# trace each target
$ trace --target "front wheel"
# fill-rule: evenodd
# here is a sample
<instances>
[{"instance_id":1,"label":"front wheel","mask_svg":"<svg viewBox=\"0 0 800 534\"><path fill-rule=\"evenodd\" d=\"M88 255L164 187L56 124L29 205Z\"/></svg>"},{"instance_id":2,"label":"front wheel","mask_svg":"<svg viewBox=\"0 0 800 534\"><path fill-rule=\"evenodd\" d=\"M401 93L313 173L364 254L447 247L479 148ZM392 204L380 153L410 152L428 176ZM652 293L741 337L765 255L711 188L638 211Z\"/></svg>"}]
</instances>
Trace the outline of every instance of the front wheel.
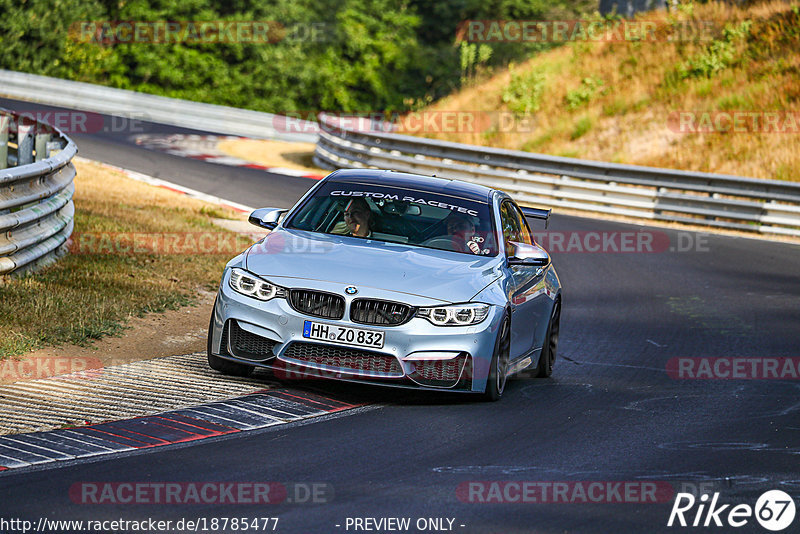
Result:
<instances>
[{"instance_id":1,"label":"front wheel","mask_svg":"<svg viewBox=\"0 0 800 534\"><path fill-rule=\"evenodd\" d=\"M548 327L537 370L537 377L542 378L546 378L552 375L553 368L556 357L558 343L560 324L560 301L556 301Z\"/></svg>"},{"instance_id":2,"label":"front wheel","mask_svg":"<svg viewBox=\"0 0 800 534\"><path fill-rule=\"evenodd\" d=\"M493 356L491 361L489 374L483 398L486 401L496 401L500 399L504 391L507 379L507 373L510 349L510 318L506 315L501 324L498 335Z\"/></svg>"}]
</instances>

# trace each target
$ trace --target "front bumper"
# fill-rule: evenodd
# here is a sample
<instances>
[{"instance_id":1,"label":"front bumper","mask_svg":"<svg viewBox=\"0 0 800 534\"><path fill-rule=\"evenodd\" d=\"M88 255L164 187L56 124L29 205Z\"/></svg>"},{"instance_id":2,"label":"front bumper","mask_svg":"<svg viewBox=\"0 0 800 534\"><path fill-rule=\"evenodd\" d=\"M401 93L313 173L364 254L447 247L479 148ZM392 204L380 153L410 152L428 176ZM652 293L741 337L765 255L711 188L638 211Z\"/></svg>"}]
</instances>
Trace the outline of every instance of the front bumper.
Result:
<instances>
[{"instance_id":1,"label":"front bumper","mask_svg":"<svg viewBox=\"0 0 800 534\"><path fill-rule=\"evenodd\" d=\"M504 312L500 306L492 306L488 317L479 324L466 327L438 327L423 318L413 318L400 326L369 326L349 321L349 308L354 297L344 295L346 306L344 318L340 320L321 319L303 314L293 309L285 298L277 298L264 302L237 293L228 286L229 269L221 282L211 324L211 352L220 357L241 363L276 370L278 378L327 378L388 386L433 390L484 392L498 329ZM303 337L304 323L309 321L384 332L384 345L380 350L349 347L323 341L310 340ZM385 291L371 292L367 287L359 294L359 298L388 298ZM421 302L409 302L409 295L395 295L393 300L419 306ZM330 291L334 288L325 283L314 282L315 289ZM312 282L299 280L296 287L309 287ZM232 338L239 344L232 345Z\"/></svg>"}]
</instances>

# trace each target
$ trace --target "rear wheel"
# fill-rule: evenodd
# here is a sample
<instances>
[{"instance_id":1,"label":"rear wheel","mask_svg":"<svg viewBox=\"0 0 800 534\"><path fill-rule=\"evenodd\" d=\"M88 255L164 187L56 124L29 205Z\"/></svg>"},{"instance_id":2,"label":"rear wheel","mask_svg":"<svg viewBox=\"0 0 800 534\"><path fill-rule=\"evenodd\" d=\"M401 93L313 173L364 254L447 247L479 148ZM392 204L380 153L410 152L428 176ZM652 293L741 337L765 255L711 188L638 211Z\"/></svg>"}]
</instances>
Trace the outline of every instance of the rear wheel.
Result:
<instances>
[{"instance_id":1,"label":"rear wheel","mask_svg":"<svg viewBox=\"0 0 800 534\"><path fill-rule=\"evenodd\" d=\"M537 377L542 378L551 377L557 352L560 324L560 300L555 303L548 327L544 345L542 351L537 369Z\"/></svg>"},{"instance_id":2,"label":"rear wheel","mask_svg":"<svg viewBox=\"0 0 800 534\"><path fill-rule=\"evenodd\" d=\"M510 319L507 314L503 320L499 330L494 352L490 366L490 370L485 391L482 398L487 401L496 401L500 399L504 391L507 380L506 374L508 367L510 348Z\"/></svg>"},{"instance_id":3,"label":"rear wheel","mask_svg":"<svg viewBox=\"0 0 800 534\"><path fill-rule=\"evenodd\" d=\"M255 367L227 360L212 353L213 311L208 328L207 354L208 364L213 369L225 375L246 377L250 375ZM214 306L216 309L216 300Z\"/></svg>"}]
</instances>

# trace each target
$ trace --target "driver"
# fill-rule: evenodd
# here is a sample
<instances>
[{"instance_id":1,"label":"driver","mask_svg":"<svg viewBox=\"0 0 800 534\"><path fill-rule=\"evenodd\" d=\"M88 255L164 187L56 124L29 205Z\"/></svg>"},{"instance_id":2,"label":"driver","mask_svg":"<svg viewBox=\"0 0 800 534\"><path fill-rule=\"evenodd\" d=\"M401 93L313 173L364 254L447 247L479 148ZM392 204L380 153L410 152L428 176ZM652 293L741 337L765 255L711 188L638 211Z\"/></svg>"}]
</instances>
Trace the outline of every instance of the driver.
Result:
<instances>
[{"instance_id":1,"label":"driver","mask_svg":"<svg viewBox=\"0 0 800 534\"><path fill-rule=\"evenodd\" d=\"M344 212L344 219L347 229L346 235L358 237L371 237L374 219L372 211L365 199L361 198L353 198L346 206Z\"/></svg>"},{"instance_id":2,"label":"driver","mask_svg":"<svg viewBox=\"0 0 800 534\"><path fill-rule=\"evenodd\" d=\"M461 252L470 252L476 254L480 254L480 246L475 241L475 226L471 218L462 214L455 213L448 216L446 221L447 233L453 240L454 249Z\"/></svg>"}]
</instances>

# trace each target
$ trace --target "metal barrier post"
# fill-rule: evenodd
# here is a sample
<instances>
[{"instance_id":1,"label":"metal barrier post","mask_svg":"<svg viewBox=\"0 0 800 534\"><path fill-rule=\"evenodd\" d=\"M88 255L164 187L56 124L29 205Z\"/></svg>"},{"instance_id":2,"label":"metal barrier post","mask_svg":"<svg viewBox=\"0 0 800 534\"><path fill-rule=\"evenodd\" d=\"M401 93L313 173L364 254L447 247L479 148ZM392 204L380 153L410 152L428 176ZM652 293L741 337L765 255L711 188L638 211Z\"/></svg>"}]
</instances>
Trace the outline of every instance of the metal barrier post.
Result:
<instances>
[{"instance_id":1,"label":"metal barrier post","mask_svg":"<svg viewBox=\"0 0 800 534\"><path fill-rule=\"evenodd\" d=\"M48 144L52 136L51 134L47 133L40 133L35 135L35 161L40 161L49 157L48 148Z\"/></svg>"},{"instance_id":2,"label":"metal barrier post","mask_svg":"<svg viewBox=\"0 0 800 534\"><path fill-rule=\"evenodd\" d=\"M11 117L0 113L0 170L8 167L8 148L9 128Z\"/></svg>"},{"instance_id":3,"label":"metal barrier post","mask_svg":"<svg viewBox=\"0 0 800 534\"><path fill-rule=\"evenodd\" d=\"M29 164L34 162L33 154L34 144L34 136L35 124L25 117L19 116L17 126L17 166Z\"/></svg>"}]
</instances>

